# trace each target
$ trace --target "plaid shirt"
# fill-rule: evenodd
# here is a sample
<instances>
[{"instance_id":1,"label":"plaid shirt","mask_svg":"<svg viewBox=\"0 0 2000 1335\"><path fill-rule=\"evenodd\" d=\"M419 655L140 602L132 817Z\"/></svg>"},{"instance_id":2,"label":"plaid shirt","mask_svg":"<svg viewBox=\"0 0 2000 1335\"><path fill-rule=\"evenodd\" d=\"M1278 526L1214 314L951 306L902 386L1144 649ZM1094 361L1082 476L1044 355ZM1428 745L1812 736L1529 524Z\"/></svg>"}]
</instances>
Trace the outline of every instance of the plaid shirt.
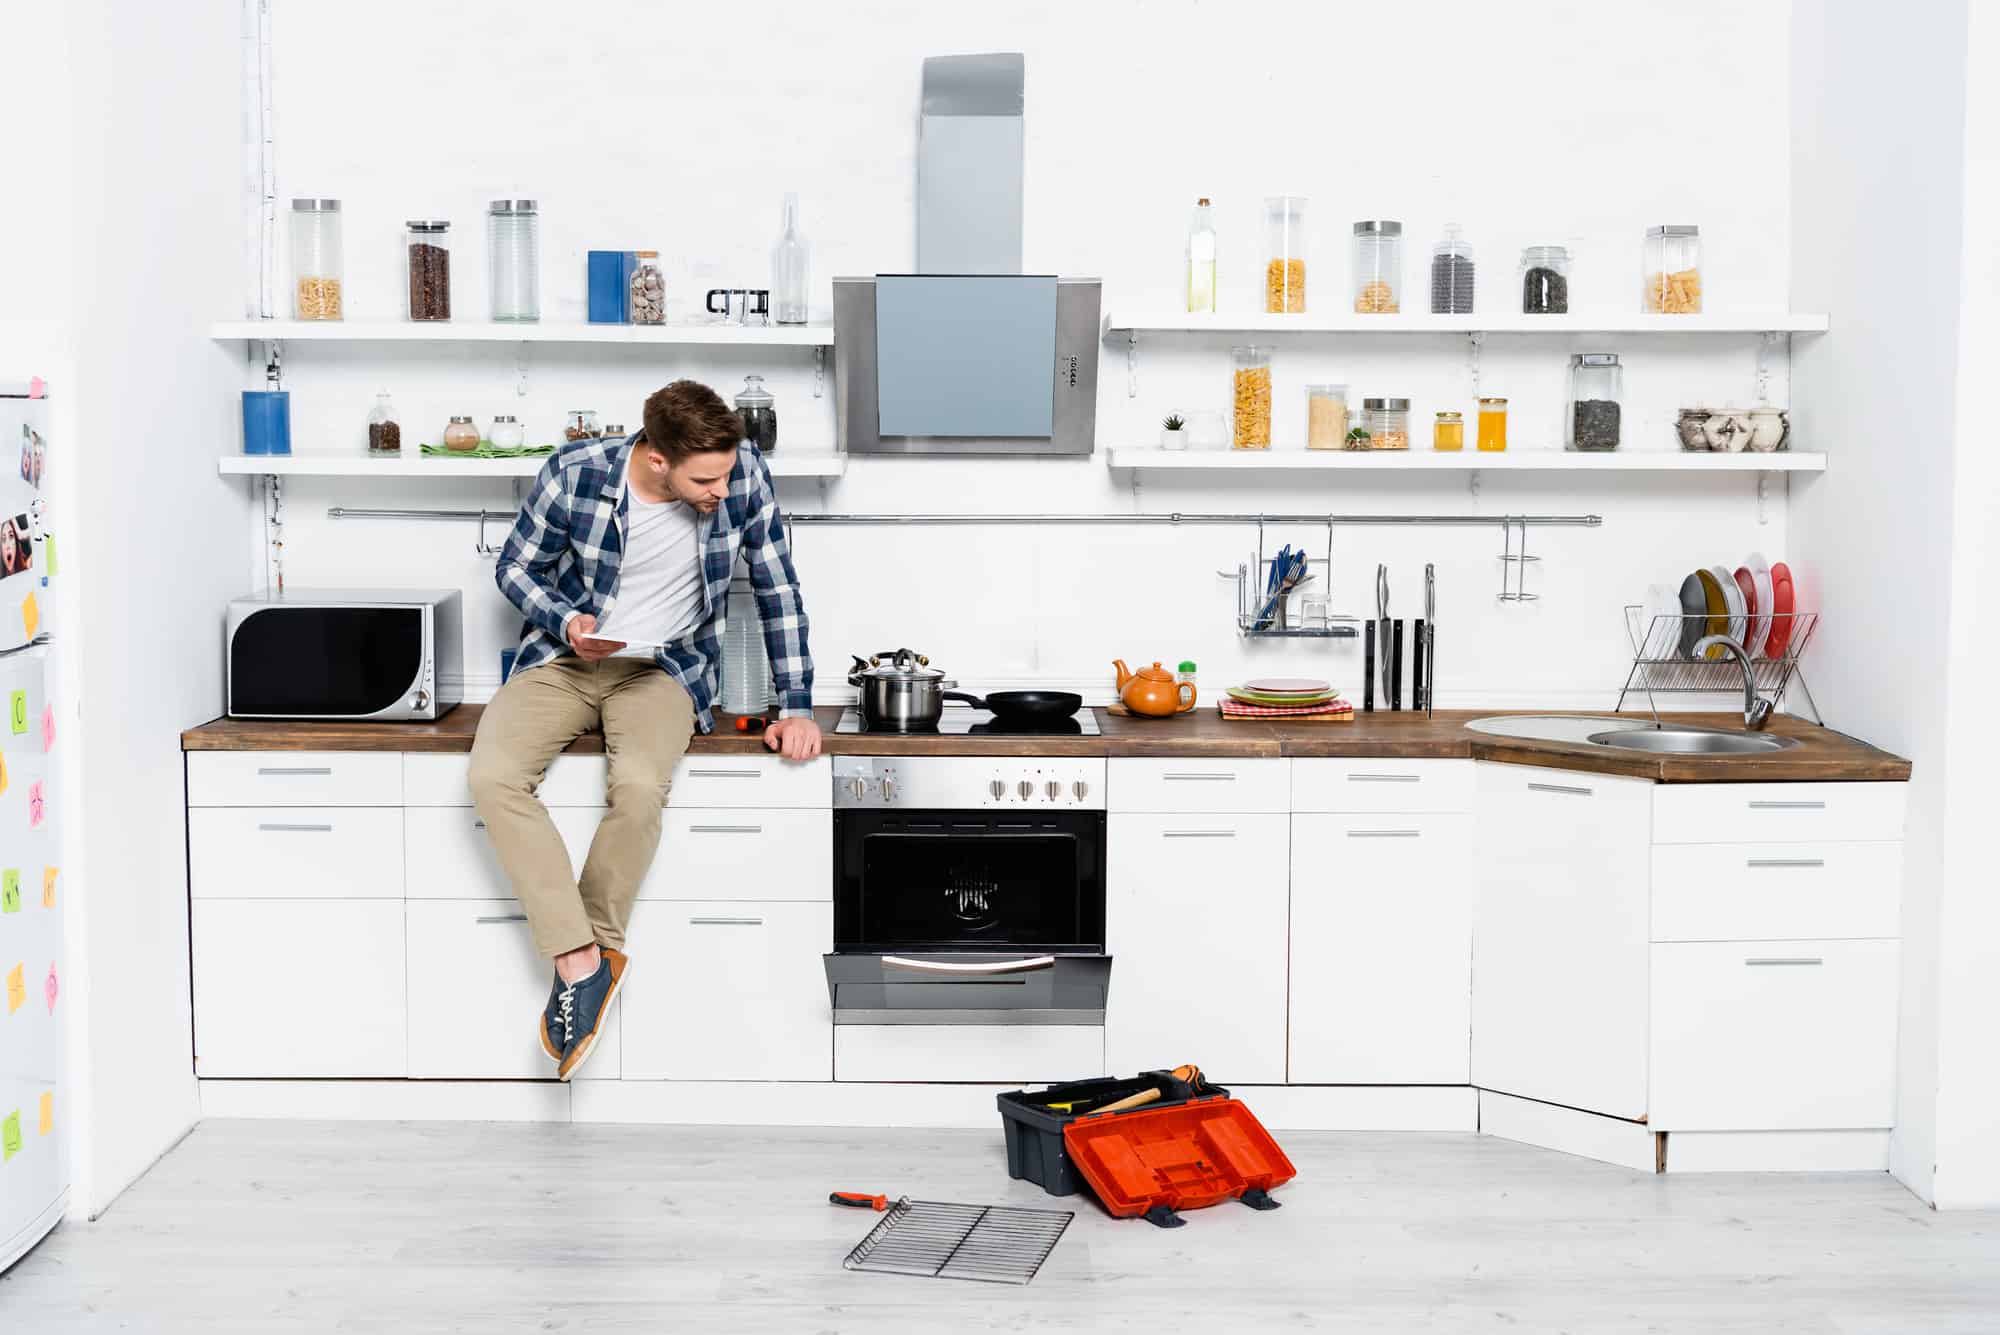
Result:
<instances>
[{"instance_id":1,"label":"plaid shirt","mask_svg":"<svg viewBox=\"0 0 2000 1335\"><path fill-rule=\"evenodd\" d=\"M541 469L499 557L495 579L501 591L526 619L514 668L518 672L572 652L564 630L571 616L588 613L604 624L618 595L629 460L636 435L623 439L591 439L563 446ZM656 662L685 688L692 699L700 732L712 731L719 656L717 625L725 613L727 589L739 549L745 554L783 717L811 716L813 671L807 644L808 627L768 466L752 444L740 445L724 501L715 512L697 517L697 543L703 570L702 613L692 631L656 652Z\"/></svg>"}]
</instances>

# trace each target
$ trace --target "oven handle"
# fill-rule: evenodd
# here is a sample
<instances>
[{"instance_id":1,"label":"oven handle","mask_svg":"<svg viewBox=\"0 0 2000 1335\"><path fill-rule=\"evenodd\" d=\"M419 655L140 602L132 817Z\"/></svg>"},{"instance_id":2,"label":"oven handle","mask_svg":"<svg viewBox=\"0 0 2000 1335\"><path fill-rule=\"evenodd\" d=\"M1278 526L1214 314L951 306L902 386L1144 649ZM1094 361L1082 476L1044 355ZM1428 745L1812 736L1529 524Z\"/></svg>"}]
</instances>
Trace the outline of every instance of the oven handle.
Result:
<instances>
[{"instance_id":1,"label":"oven handle","mask_svg":"<svg viewBox=\"0 0 2000 1335\"><path fill-rule=\"evenodd\" d=\"M1047 955L1014 960L1003 960L988 962L955 962L927 961L889 955L880 956L882 966L915 972L954 975L991 975L1021 973L1051 968L1055 965L1055 957Z\"/></svg>"}]
</instances>

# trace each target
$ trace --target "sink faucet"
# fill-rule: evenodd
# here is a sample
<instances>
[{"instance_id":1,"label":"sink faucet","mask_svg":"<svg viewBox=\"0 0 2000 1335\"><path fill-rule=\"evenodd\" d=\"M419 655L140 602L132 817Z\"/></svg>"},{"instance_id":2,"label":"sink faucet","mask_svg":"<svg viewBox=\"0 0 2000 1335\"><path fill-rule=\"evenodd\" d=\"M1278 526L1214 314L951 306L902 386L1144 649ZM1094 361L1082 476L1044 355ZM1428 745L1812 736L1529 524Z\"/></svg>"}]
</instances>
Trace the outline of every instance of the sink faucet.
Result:
<instances>
[{"instance_id":1,"label":"sink faucet","mask_svg":"<svg viewBox=\"0 0 2000 1335\"><path fill-rule=\"evenodd\" d=\"M1693 646L1692 657L1703 658L1710 647L1719 647L1736 660L1743 673L1745 698L1744 718L1746 729L1759 732L1766 726L1772 707L1771 703L1758 695L1752 662L1749 653L1739 641L1727 635L1705 636Z\"/></svg>"}]
</instances>

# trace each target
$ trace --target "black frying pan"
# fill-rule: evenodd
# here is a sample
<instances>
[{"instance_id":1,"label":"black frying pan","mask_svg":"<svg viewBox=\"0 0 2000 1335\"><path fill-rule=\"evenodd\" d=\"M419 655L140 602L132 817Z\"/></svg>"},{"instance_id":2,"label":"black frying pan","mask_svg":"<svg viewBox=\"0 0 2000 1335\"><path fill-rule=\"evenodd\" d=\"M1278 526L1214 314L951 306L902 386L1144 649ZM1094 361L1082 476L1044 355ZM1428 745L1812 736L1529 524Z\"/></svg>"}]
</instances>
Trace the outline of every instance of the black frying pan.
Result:
<instances>
[{"instance_id":1,"label":"black frying pan","mask_svg":"<svg viewBox=\"0 0 2000 1335\"><path fill-rule=\"evenodd\" d=\"M994 692L983 697L960 691L941 691L942 698L964 702L992 712L998 722L1005 724L1045 723L1072 717L1082 707L1082 696L1076 693L1034 690Z\"/></svg>"}]
</instances>

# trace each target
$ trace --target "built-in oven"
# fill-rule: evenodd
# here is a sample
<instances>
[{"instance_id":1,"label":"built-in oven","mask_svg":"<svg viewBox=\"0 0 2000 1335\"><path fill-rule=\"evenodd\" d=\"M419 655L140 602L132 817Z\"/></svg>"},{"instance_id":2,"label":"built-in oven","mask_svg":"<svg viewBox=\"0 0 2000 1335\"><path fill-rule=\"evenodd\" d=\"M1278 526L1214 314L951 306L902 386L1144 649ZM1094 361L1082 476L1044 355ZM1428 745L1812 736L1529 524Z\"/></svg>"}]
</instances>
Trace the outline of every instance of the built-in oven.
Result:
<instances>
[{"instance_id":1,"label":"built-in oven","mask_svg":"<svg viewBox=\"0 0 2000 1335\"><path fill-rule=\"evenodd\" d=\"M1103 1024L1112 960L1105 950L1105 819L1102 759L842 756L834 758L834 940L824 962L835 1024Z\"/></svg>"}]
</instances>

